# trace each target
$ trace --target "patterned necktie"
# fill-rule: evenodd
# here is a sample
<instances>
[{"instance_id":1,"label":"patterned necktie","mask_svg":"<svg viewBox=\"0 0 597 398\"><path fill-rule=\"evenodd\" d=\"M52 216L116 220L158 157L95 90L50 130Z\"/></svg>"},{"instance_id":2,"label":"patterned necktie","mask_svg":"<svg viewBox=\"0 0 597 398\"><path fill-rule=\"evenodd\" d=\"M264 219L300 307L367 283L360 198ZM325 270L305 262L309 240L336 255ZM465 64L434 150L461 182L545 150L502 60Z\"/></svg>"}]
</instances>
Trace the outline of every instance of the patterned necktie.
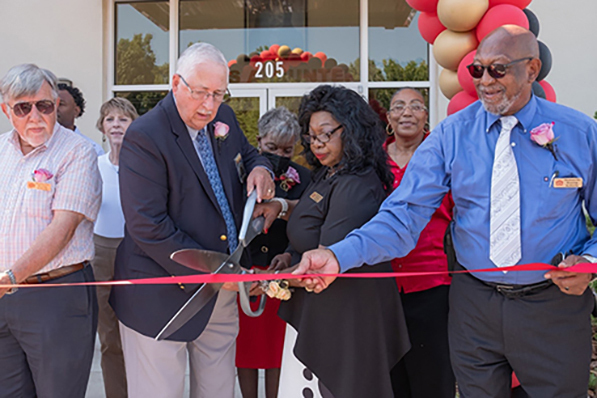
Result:
<instances>
[{"instance_id":1,"label":"patterned necktie","mask_svg":"<svg viewBox=\"0 0 597 398\"><path fill-rule=\"evenodd\" d=\"M520 194L518 169L510 141L511 132L518 121L515 116L505 116L500 119L502 127L495 150L491 184L490 227L490 258L496 266L501 267L515 265L521 258L520 208Z\"/></svg>"},{"instance_id":2,"label":"patterned necktie","mask_svg":"<svg viewBox=\"0 0 597 398\"><path fill-rule=\"evenodd\" d=\"M224 218L227 230L228 242L230 252L234 251L238 245L237 232L234 218L230 209L229 203L224 191L220 176L209 141L205 129L199 131L196 140L196 146L201 158L201 160L211 185Z\"/></svg>"}]
</instances>

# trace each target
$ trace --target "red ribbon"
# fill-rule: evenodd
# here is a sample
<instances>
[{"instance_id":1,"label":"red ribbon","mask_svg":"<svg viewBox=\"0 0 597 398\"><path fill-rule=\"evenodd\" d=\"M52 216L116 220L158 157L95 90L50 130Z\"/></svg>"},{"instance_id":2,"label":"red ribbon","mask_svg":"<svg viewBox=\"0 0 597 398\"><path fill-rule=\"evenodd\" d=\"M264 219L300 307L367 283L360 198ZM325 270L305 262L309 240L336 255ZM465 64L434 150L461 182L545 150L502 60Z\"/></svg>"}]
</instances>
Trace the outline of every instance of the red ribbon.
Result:
<instances>
[{"instance_id":1,"label":"red ribbon","mask_svg":"<svg viewBox=\"0 0 597 398\"><path fill-rule=\"evenodd\" d=\"M550 271L559 270L580 273L597 273L597 264L587 263L580 263L564 269L544 263L531 263L505 267L470 270L420 272L390 272L323 274L314 274L296 275L287 273L283 274L203 274L183 276L162 277L98 282L65 283L51 284L52 283L18 285L19 288L46 287L85 286L109 286L132 285L173 284L192 284L238 282L253 282L263 280L296 279L311 277L363 278L391 278L417 276L426 276L448 274L494 272ZM16 285L0 285L0 288L12 288Z\"/></svg>"}]
</instances>

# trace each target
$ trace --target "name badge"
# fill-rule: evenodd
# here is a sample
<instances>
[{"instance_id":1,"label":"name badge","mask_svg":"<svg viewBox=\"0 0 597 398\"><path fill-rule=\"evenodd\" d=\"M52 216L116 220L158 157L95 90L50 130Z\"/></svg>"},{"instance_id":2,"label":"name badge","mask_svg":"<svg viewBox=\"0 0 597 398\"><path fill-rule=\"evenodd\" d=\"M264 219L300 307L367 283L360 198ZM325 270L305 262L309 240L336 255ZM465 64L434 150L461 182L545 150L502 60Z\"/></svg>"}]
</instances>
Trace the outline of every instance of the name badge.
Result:
<instances>
[{"instance_id":1,"label":"name badge","mask_svg":"<svg viewBox=\"0 0 597 398\"><path fill-rule=\"evenodd\" d=\"M51 184L49 183L38 182L28 181L27 184L27 188L30 189L35 189L45 191L51 191Z\"/></svg>"},{"instance_id":2,"label":"name badge","mask_svg":"<svg viewBox=\"0 0 597 398\"><path fill-rule=\"evenodd\" d=\"M240 153L239 153L235 156L234 160L237 171L238 176L241 184L244 184L245 180L247 176L246 169Z\"/></svg>"},{"instance_id":3,"label":"name badge","mask_svg":"<svg viewBox=\"0 0 597 398\"><path fill-rule=\"evenodd\" d=\"M554 188L582 188L583 186L583 179L581 178L556 178L553 180L553 184Z\"/></svg>"},{"instance_id":4,"label":"name badge","mask_svg":"<svg viewBox=\"0 0 597 398\"><path fill-rule=\"evenodd\" d=\"M315 191L309 196L314 202L319 203L323 198L323 196L317 192Z\"/></svg>"}]
</instances>

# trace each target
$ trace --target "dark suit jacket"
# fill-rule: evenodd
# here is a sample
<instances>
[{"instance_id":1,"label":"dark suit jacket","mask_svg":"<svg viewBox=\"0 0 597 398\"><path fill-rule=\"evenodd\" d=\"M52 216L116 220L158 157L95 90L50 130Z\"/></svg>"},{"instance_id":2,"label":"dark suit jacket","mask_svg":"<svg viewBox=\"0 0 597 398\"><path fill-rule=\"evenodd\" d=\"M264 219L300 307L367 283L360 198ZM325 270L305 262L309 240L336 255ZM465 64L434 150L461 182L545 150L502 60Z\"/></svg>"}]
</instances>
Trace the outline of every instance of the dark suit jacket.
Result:
<instances>
[{"instance_id":1,"label":"dark suit jacket","mask_svg":"<svg viewBox=\"0 0 597 398\"><path fill-rule=\"evenodd\" d=\"M195 274L198 272L170 260L170 253L188 247L228 253L228 242L220 238L228 232L215 196L187 129L177 110L171 91L155 108L133 122L128 129L120 154L120 182L121 200L126 223L125 237L118 249L115 264L115 280ZM168 321L197 289L197 285L138 285L113 287L110 302L119 320L128 327L146 336L155 337ZM239 230L246 196L246 189L240 181L234 159L240 153L248 174L256 166L271 166L247 141L231 108L222 103L214 120L207 125L215 158L229 203ZM209 304L168 339L179 341L192 341L200 335L208 321L215 303L215 296ZM214 139L213 126L218 120L230 126L228 137L221 141Z\"/></svg>"}]
</instances>

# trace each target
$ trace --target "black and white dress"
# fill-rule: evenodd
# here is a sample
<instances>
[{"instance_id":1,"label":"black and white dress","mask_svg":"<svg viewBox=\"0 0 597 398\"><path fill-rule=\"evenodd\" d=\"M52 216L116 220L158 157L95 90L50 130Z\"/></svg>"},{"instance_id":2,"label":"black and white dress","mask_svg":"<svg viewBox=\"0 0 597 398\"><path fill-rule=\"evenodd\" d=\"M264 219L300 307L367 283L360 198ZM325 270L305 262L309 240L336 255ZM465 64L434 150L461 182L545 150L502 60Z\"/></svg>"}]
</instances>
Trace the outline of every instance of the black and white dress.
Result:
<instances>
[{"instance_id":1,"label":"black and white dress","mask_svg":"<svg viewBox=\"0 0 597 398\"><path fill-rule=\"evenodd\" d=\"M278 314L288 323L278 396L286 398L330 397L339 398L393 398L390 371L410 347L398 290L393 278L367 279L349 279L339 278L323 292L317 295L297 288L289 301L282 303ZM320 245L328 246L344 238L350 231L361 226L373 216L386 196L380 180L372 168L355 175L336 174L326 179L328 168L322 168L302 195L288 222L287 232L293 251L293 265L298 262L303 252L316 248ZM392 272L389 262L371 266L367 265L347 272Z\"/></svg>"}]
</instances>

